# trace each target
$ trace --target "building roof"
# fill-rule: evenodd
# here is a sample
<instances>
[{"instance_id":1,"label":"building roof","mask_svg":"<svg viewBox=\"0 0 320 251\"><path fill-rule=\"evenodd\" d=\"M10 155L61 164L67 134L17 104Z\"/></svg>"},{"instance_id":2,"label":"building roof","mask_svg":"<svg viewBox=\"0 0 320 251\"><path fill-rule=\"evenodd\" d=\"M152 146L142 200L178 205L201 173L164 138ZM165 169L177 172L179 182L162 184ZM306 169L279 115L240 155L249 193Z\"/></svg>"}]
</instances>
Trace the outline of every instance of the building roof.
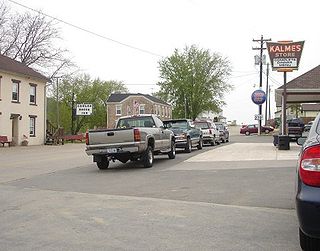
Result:
<instances>
[{"instance_id":1,"label":"building roof","mask_svg":"<svg viewBox=\"0 0 320 251\"><path fill-rule=\"evenodd\" d=\"M134 93L114 93L110 95L107 101L108 103L115 102L120 102L131 96L142 96L156 103L164 104L165 105L169 105L169 104L163 101L158 98L148 94Z\"/></svg>"},{"instance_id":2,"label":"building roof","mask_svg":"<svg viewBox=\"0 0 320 251\"><path fill-rule=\"evenodd\" d=\"M320 111L320 105L319 103L317 104L301 104L303 112L304 111Z\"/></svg>"},{"instance_id":3,"label":"building roof","mask_svg":"<svg viewBox=\"0 0 320 251\"><path fill-rule=\"evenodd\" d=\"M51 82L50 81L48 78L37 72L31 68L22 63L0 54L0 70L2 70L6 72L15 73L21 74L30 77L37 78L43 80L47 82Z\"/></svg>"},{"instance_id":4,"label":"building roof","mask_svg":"<svg viewBox=\"0 0 320 251\"><path fill-rule=\"evenodd\" d=\"M300 76L292 80L286 84L287 89L316 89L320 88L320 65L318 65L318 66ZM282 86L277 89L283 89L283 84Z\"/></svg>"},{"instance_id":5,"label":"building roof","mask_svg":"<svg viewBox=\"0 0 320 251\"><path fill-rule=\"evenodd\" d=\"M320 103L320 64L318 66L305 73L298 77L286 83L287 103ZM281 106L282 100L282 96L284 87L283 85L275 90L275 99L277 107Z\"/></svg>"}]
</instances>

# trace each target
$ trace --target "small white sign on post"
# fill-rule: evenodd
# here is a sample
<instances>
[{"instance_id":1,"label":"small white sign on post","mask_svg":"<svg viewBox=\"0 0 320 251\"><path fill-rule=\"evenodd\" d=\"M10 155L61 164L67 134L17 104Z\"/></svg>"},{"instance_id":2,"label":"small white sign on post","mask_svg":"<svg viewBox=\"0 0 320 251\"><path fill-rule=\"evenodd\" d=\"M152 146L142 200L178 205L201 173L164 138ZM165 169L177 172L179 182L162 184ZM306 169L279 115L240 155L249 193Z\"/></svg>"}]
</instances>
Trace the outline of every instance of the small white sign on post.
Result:
<instances>
[{"instance_id":1,"label":"small white sign on post","mask_svg":"<svg viewBox=\"0 0 320 251\"><path fill-rule=\"evenodd\" d=\"M263 120L263 115L255 114L254 117L254 119L260 121L258 120Z\"/></svg>"},{"instance_id":2,"label":"small white sign on post","mask_svg":"<svg viewBox=\"0 0 320 251\"><path fill-rule=\"evenodd\" d=\"M92 113L92 104L77 104L76 111L76 115L91 115Z\"/></svg>"}]
</instances>

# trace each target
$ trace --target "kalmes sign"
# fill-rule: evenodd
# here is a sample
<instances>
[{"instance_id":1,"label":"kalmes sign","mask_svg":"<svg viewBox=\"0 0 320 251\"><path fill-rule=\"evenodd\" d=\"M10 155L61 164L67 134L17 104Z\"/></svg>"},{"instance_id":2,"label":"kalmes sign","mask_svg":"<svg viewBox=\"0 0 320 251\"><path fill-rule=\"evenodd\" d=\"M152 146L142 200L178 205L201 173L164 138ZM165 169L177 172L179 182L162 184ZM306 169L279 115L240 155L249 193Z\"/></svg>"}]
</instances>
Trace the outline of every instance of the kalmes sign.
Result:
<instances>
[{"instance_id":1,"label":"kalmes sign","mask_svg":"<svg viewBox=\"0 0 320 251\"><path fill-rule=\"evenodd\" d=\"M294 42L290 42L285 41L281 42L267 42L267 47L269 55L273 70L282 71L288 71L297 70L298 68L302 52L304 43L304 41Z\"/></svg>"}]
</instances>

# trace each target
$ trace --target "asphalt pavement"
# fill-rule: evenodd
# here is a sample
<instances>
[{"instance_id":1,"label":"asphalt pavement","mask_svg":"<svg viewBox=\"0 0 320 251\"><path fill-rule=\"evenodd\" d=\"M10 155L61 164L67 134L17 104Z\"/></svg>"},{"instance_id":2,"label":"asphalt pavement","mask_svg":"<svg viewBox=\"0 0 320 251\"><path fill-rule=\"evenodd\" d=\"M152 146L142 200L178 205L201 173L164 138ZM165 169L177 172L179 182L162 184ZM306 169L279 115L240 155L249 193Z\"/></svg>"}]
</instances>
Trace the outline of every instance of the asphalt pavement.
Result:
<instances>
[{"instance_id":1,"label":"asphalt pavement","mask_svg":"<svg viewBox=\"0 0 320 251\"><path fill-rule=\"evenodd\" d=\"M299 147L292 141L290 150L279 150L272 145L272 136L239 136L236 129L228 143L212 147L205 146L201 151L194 149L191 154L179 152L175 160L168 160L168 156L156 156L153 168L145 169L132 162L124 164L118 162L110 164L110 169L103 171L98 170L91 158L84 153L85 144L67 144L63 146L46 146L8 147L0 148L0 250L300 250L298 242L298 226L294 206L294 191L295 165L299 152Z\"/></svg>"}]
</instances>

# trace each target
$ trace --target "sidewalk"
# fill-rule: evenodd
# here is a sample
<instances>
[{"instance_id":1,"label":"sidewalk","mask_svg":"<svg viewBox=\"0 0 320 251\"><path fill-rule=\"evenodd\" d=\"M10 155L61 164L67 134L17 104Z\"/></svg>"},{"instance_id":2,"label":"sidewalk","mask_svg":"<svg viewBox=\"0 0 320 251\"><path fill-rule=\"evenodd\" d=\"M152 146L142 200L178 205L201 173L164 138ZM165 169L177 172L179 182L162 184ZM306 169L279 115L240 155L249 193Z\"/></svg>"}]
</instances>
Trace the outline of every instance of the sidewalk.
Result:
<instances>
[{"instance_id":1,"label":"sidewalk","mask_svg":"<svg viewBox=\"0 0 320 251\"><path fill-rule=\"evenodd\" d=\"M296 143L292 142L290 144L290 150L279 150L271 143L237 143L225 145L195 156L185 161L187 162L206 162L229 161L237 161L270 160L297 160L300 150L300 146L296 145Z\"/></svg>"}]
</instances>

